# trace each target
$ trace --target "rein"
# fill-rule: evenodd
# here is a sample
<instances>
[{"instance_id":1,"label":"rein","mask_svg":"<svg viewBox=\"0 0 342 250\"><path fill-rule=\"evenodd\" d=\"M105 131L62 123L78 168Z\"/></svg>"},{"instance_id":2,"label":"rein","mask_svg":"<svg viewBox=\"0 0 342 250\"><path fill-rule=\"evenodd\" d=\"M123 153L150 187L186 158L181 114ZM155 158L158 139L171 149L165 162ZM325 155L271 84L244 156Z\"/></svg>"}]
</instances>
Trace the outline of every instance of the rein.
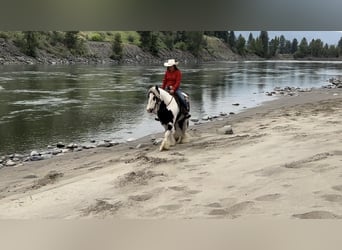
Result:
<instances>
[{"instance_id":1,"label":"rein","mask_svg":"<svg viewBox=\"0 0 342 250\"><path fill-rule=\"evenodd\" d=\"M167 108L169 106L174 98L173 94L172 97L170 101L166 106Z\"/></svg>"}]
</instances>

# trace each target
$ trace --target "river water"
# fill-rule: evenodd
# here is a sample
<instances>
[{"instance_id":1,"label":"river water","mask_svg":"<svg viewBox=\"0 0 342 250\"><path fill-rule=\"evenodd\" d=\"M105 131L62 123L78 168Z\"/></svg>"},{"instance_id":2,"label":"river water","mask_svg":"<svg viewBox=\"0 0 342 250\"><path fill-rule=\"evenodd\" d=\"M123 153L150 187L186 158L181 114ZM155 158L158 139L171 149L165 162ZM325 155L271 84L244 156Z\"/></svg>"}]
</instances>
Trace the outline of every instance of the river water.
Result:
<instances>
[{"instance_id":1,"label":"river water","mask_svg":"<svg viewBox=\"0 0 342 250\"><path fill-rule=\"evenodd\" d=\"M165 70L161 65L137 66L103 65L8 65L0 67L0 156L5 154L29 152L34 149L39 150L46 149L47 145L54 145L60 141L66 143L81 143L93 140L109 140L121 142L134 138L138 138L153 133L163 131L161 125L154 120L154 116L149 114L145 111L147 91L148 87L156 84L160 85ZM277 87L283 87L287 86L304 88L319 87L326 84L328 78L342 76L342 62L329 62L265 61L261 62L251 61L244 62L220 62L190 65L180 65L183 74L182 89L190 94L192 117L202 117L206 115L216 115L222 112L239 112L245 108L254 107L272 98L265 95L265 91L270 91ZM231 105L237 102L239 106Z\"/></svg>"}]
</instances>

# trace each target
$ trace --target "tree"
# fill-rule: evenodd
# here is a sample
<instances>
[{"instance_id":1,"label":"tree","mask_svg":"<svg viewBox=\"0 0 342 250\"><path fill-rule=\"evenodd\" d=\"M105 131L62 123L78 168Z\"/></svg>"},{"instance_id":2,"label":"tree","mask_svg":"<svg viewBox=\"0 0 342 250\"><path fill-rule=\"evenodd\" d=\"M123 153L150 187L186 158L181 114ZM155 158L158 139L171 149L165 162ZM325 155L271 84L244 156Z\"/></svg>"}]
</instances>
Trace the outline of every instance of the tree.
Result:
<instances>
[{"instance_id":1,"label":"tree","mask_svg":"<svg viewBox=\"0 0 342 250\"><path fill-rule=\"evenodd\" d=\"M312 39L311 43L310 41L309 49L311 56L316 57L321 57L323 54L323 42L319 39Z\"/></svg>"},{"instance_id":2,"label":"tree","mask_svg":"<svg viewBox=\"0 0 342 250\"><path fill-rule=\"evenodd\" d=\"M340 56L342 53L342 36L338 42L337 48L338 48Z\"/></svg>"},{"instance_id":3,"label":"tree","mask_svg":"<svg viewBox=\"0 0 342 250\"><path fill-rule=\"evenodd\" d=\"M111 57L112 59L116 60L121 61L123 56L123 47L122 42L121 35L120 33L116 33L114 39L112 46L112 49L113 53Z\"/></svg>"},{"instance_id":4,"label":"tree","mask_svg":"<svg viewBox=\"0 0 342 250\"><path fill-rule=\"evenodd\" d=\"M339 57L340 53L339 52L339 48L334 45L330 45L327 51L327 56L330 57Z\"/></svg>"},{"instance_id":5,"label":"tree","mask_svg":"<svg viewBox=\"0 0 342 250\"><path fill-rule=\"evenodd\" d=\"M158 42L159 36L158 32L146 31L138 31L138 32L140 35L140 47L145 51L151 52L153 55L157 55L159 51Z\"/></svg>"},{"instance_id":6,"label":"tree","mask_svg":"<svg viewBox=\"0 0 342 250\"><path fill-rule=\"evenodd\" d=\"M227 31L214 31L213 34L214 32L214 36L220 39L225 43L229 43L228 42L229 35Z\"/></svg>"},{"instance_id":7,"label":"tree","mask_svg":"<svg viewBox=\"0 0 342 250\"><path fill-rule=\"evenodd\" d=\"M203 47L205 42L203 36L203 32L197 31L189 31L185 33L185 41L187 45L187 49L194 55L198 57L200 52Z\"/></svg>"},{"instance_id":8,"label":"tree","mask_svg":"<svg viewBox=\"0 0 342 250\"><path fill-rule=\"evenodd\" d=\"M262 48L262 57L266 58L267 56L268 58L268 45L269 41L268 32L266 31L261 31L260 34L259 39L261 40Z\"/></svg>"},{"instance_id":9,"label":"tree","mask_svg":"<svg viewBox=\"0 0 342 250\"><path fill-rule=\"evenodd\" d=\"M306 39L304 36L301 41L298 47L298 49L296 53L294 55L295 58L302 58L308 55L309 53L309 47Z\"/></svg>"},{"instance_id":10,"label":"tree","mask_svg":"<svg viewBox=\"0 0 342 250\"><path fill-rule=\"evenodd\" d=\"M78 45L78 33L80 32L76 31L68 31L67 33L66 31L64 42L67 47L67 48L72 49L76 49Z\"/></svg>"},{"instance_id":11,"label":"tree","mask_svg":"<svg viewBox=\"0 0 342 250\"><path fill-rule=\"evenodd\" d=\"M286 40L285 43L284 53L287 54L291 54L291 44L292 46L291 41L287 40Z\"/></svg>"},{"instance_id":12,"label":"tree","mask_svg":"<svg viewBox=\"0 0 342 250\"><path fill-rule=\"evenodd\" d=\"M246 49L245 50L246 42L246 41L244 37L240 34L236 42L236 49L238 53L238 54L243 55L245 55Z\"/></svg>"},{"instance_id":13,"label":"tree","mask_svg":"<svg viewBox=\"0 0 342 250\"><path fill-rule=\"evenodd\" d=\"M236 37L234 31L230 31L229 34L228 39L228 43L229 45L232 49L235 48L236 42Z\"/></svg>"},{"instance_id":14,"label":"tree","mask_svg":"<svg viewBox=\"0 0 342 250\"><path fill-rule=\"evenodd\" d=\"M175 38L175 33L171 31L165 31L167 32L162 32L163 36L163 39L165 44L168 49L172 50L174 48Z\"/></svg>"},{"instance_id":15,"label":"tree","mask_svg":"<svg viewBox=\"0 0 342 250\"><path fill-rule=\"evenodd\" d=\"M254 52L255 42L255 40L252 33L250 33L248 38L247 45L247 50L250 52Z\"/></svg>"},{"instance_id":16,"label":"tree","mask_svg":"<svg viewBox=\"0 0 342 250\"><path fill-rule=\"evenodd\" d=\"M277 37L276 36L273 40L272 38L269 44L269 56L271 56L271 57L276 55L279 51L280 50L279 47L280 39Z\"/></svg>"},{"instance_id":17,"label":"tree","mask_svg":"<svg viewBox=\"0 0 342 250\"><path fill-rule=\"evenodd\" d=\"M285 46L286 40L284 36L282 34L279 39L279 53L281 54L285 54Z\"/></svg>"},{"instance_id":18,"label":"tree","mask_svg":"<svg viewBox=\"0 0 342 250\"><path fill-rule=\"evenodd\" d=\"M33 31L25 31L23 32L24 36L24 47L23 49L25 54L29 56L36 57L37 55L38 40L38 33Z\"/></svg>"},{"instance_id":19,"label":"tree","mask_svg":"<svg viewBox=\"0 0 342 250\"><path fill-rule=\"evenodd\" d=\"M262 57L264 57L263 45L261 40L259 37L255 39L255 41L253 49L253 53L254 53L259 56Z\"/></svg>"},{"instance_id":20,"label":"tree","mask_svg":"<svg viewBox=\"0 0 342 250\"><path fill-rule=\"evenodd\" d=\"M153 32L147 31L138 31L138 33L140 36L140 46L144 51L149 50L151 42L151 33Z\"/></svg>"},{"instance_id":21,"label":"tree","mask_svg":"<svg viewBox=\"0 0 342 250\"><path fill-rule=\"evenodd\" d=\"M291 44L291 54L295 54L297 52L298 48L298 40L295 38L294 38Z\"/></svg>"}]
</instances>

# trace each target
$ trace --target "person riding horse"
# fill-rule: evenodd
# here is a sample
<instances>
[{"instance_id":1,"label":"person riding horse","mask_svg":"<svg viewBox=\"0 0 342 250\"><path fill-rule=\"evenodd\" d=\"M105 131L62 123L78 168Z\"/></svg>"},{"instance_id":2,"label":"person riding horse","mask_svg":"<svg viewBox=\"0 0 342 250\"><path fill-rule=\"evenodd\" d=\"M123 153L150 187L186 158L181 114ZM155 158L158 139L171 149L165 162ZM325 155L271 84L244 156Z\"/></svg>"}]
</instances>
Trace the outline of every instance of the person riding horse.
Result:
<instances>
[{"instance_id":1,"label":"person riding horse","mask_svg":"<svg viewBox=\"0 0 342 250\"><path fill-rule=\"evenodd\" d=\"M168 61L164 63L164 66L167 67L165 74L163 79L161 88L167 91L172 95L176 95L177 99L179 100L182 112L185 116L186 118L190 118L191 116L189 113L190 108L188 103L187 103L183 94L180 88L181 78L182 80L182 75L181 71L177 68L178 62L174 59L168 59Z\"/></svg>"}]
</instances>

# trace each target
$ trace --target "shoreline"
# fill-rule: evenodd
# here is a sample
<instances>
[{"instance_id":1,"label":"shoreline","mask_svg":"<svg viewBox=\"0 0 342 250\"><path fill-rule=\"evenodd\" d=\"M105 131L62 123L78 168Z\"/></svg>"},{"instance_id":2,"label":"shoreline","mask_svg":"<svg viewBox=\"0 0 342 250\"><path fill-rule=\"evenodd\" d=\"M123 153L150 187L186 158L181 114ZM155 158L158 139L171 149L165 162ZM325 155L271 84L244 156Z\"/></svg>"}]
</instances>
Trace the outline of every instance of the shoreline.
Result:
<instances>
[{"instance_id":1,"label":"shoreline","mask_svg":"<svg viewBox=\"0 0 342 250\"><path fill-rule=\"evenodd\" d=\"M298 96L288 96L265 102L261 105L218 120L191 126L189 132L192 139L190 143L177 145L168 151L158 152L158 145L154 145L152 140L160 137L162 133L146 136L129 143L115 145L107 148L97 148L71 153L45 160L25 162L22 166L6 167L0 170L0 218L78 218L82 217L153 218L227 218L250 217L311 218L341 218L342 212L338 205L342 197L341 193L342 186L337 177L342 174L335 165L341 162L341 142L338 138L339 111L342 103L342 89L315 89L310 92L300 92ZM233 135L218 134L218 129L226 125L232 125ZM305 187L300 188L301 182Z\"/></svg>"},{"instance_id":2,"label":"shoreline","mask_svg":"<svg viewBox=\"0 0 342 250\"><path fill-rule=\"evenodd\" d=\"M111 147L128 143L133 141L137 141L146 137L150 137L154 134L152 133L136 137L127 136L127 137L120 140L109 139L99 140L92 139L88 141L71 141L67 142L63 140L55 143L57 144L51 144L44 146L33 148L29 148L8 154L0 154L0 168L19 166L26 162L35 161L46 160L54 157L85 150L104 147ZM296 95L298 91L308 91L308 90L292 87L291 89L289 86L287 90L281 89L270 92L264 92L263 94L273 99L270 100L260 101L253 106L248 108L244 107L237 111L228 113L222 112L215 114L209 114L203 117L191 118L191 125L199 125L205 123L209 123L224 119L245 111L247 109L257 107L265 102L280 98L287 95ZM155 134L160 134L163 132L154 133ZM161 126L159 131L162 131Z\"/></svg>"}]
</instances>

